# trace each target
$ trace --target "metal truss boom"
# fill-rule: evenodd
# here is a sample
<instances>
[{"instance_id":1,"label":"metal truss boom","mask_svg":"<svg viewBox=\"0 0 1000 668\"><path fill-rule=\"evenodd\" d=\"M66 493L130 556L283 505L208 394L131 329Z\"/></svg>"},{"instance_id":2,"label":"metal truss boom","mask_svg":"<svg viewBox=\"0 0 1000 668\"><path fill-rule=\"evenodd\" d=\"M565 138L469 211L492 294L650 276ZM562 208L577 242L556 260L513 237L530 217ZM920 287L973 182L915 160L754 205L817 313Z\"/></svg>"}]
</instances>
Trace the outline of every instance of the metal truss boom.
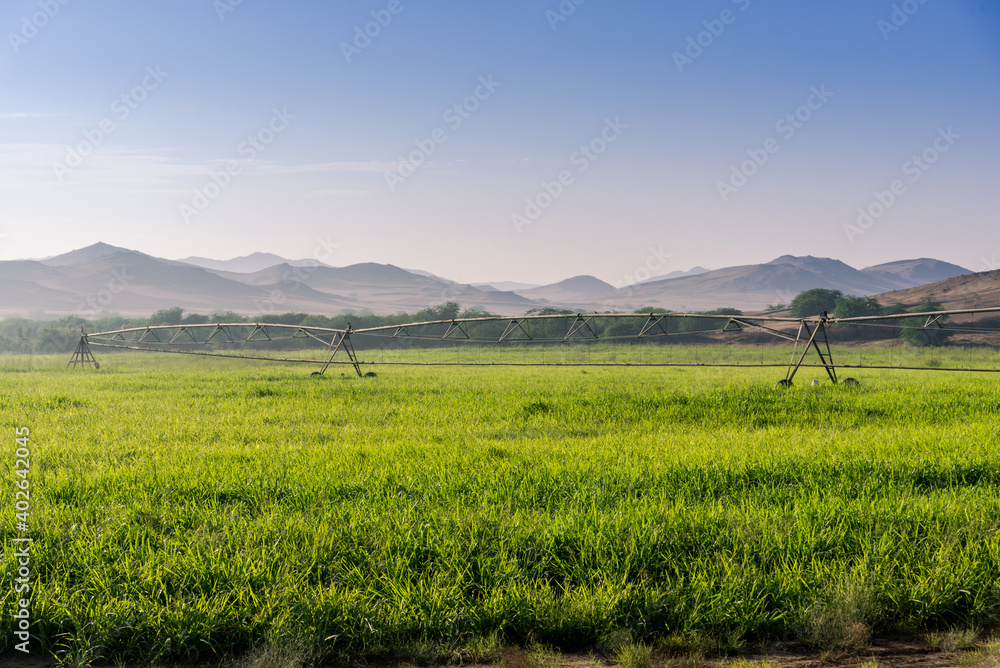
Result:
<instances>
[{"instance_id":1,"label":"metal truss boom","mask_svg":"<svg viewBox=\"0 0 1000 668\"><path fill-rule=\"evenodd\" d=\"M965 332L997 331L970 327L955 328L947 323L951 316L970 315L985 314L1000 316L1000 307L841 318L822 315L807 317L658 312L626 313L567 313L508 316L485 316L392 324L363 328L330 328L274 323L249 323L227 322L132 327L83 335L70 365L97 366L89 346L208 356L320 364L319 374L324 374L331 364L351 364L360 377L362 364L372 364L359 358L354 346L357 339L420 340L457 345L512 344L572 344L603 341L636 341L655 338L693 335L738 336L751 332L794 344L782 384L790 386L800 368L823 368L833 383L838 383L837 368L909 368L835 364L827 328L834 325L861 325L886 328L897 327L903 320L920 329L947 328ZM322 359L303 359L253 355L239 350L251 345L256 347L294 339L300 342L316 341L326 349ZM598 366L724 366L747 367L776 366L760 363L579 363ZM393 361L378 364L478 365L470 362L415 362ZM556 366L570 363L516 363L492 362L485 365L523 365ZM704 323L705 330L677 324L682 320ZM805 362L811 350L819 358L816 364ZM969 369L971 371L998 371L997 369Z\"/></svg>"}]
</instances>

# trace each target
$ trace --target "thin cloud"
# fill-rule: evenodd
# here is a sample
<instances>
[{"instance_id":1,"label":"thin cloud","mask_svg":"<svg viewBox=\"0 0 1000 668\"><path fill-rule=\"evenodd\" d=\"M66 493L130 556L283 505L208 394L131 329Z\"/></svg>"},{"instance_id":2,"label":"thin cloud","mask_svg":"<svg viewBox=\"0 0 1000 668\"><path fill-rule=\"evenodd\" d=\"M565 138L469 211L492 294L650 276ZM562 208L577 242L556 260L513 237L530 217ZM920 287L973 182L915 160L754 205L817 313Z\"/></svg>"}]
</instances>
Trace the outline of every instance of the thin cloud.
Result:
<instances>
[{"instance_id":1,"label":"thin cloud","mask_svg":"<svg viewBox=\"0 0 1000 668\"><path fill-rule=\"evenodd\" d=\"M346 189L340 189L332 188L330 189L323 189L310 191L306 192L304 196L308 198L343 197L363 196L373 194L368 190Z\"/></svg>"},{"instance_id":2,"label":"thin cloud","mask_svg":"<svg viewBox=\"0 0 1000 668\"><path fill-rule=\"evenodd\" d=\"M194 163L169 156L170 151L136 151L102 147L83 160L79 167L57 174L56 163L67 165L67 153L72 147L60 144L30 143L0 144L0 190L33 190L57 187L76 191L99 192L143 191L150 192L187 192L192 183L209 178L212 172L221 170L228 161L213 160ZM380 173L392 168L394 163L373 162L337 162L288 165L269 163L262 161L241 162L241 174L271 175ZM367 195L370 191L333 187L312 190L306 195L311 198L322 197Z\"/></svg>"},{"instance_id":3,"label":"thin cloud","mask_svg":"<svg viewBox=\"0 0 1000 668\"><path fill-rule=\"evenodd\" d=\"M139 188L169 189L176 187L178 178L197 176L205 172L205 167L181 163L166 156L105 148L86 158L80 167L65 174L60 183L54 165L65 161L68 146L57 144L9 143L0 145L0 190L41 189L61 186L73 188L102 186L112 190Z\"/></svg>"},{"instance_id":4,"label":"thin cloud","mask_svg":"<svg viewBox=\"0 0 1000 668\"><path fill-rule=\"evenodd\" d=\"M60 116L61 114L37 112L14 112L10 113L0 113L0 120L7 120L26 119L30 118L34 119L45 118L51 118Z\"/></svg>"},{"instance_id":5,"label":"thin cloud","mask_svg":"<svg viewBox=\"0 0 1000 668\"><path fill-rule=\"evenodd\" d=\"M253 171L268 173L294 174L311 173L328 173L332 172L351 173L381 173L397 168L398 162L366 161L344 161L342 162L310 163L299 165L282 165L269 163L253 166Z\"/></svg>"}]
</instances>

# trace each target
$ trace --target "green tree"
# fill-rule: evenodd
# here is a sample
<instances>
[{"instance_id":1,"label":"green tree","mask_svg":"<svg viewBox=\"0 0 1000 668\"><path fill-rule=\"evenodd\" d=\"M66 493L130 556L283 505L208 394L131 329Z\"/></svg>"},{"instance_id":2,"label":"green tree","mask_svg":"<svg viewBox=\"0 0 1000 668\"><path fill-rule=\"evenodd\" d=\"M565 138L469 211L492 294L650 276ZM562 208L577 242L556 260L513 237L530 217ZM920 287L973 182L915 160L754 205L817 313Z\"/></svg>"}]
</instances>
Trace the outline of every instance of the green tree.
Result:
<instances>
[{"instance_id":1,"label":"green tree","mask_svg":"<svg viewBox=\"0 0 1000 668\"><path fill-rule=\"evenodd\" d=\"M901 314L906 312L906 306L898 302L891 305L884 307L883 311L883 315L894 315Z\"/></svg>"},{"instance_id":2,"label":"green tree","mask_svg":"<svg viewBox=\"0 0 1000 668\"><path fill-rule=\"evenodd\" d=\"M469 307L458 316L461 318L475 318L492 317L497 315L479 307Z\"/></svg>"},{"instance_id":3,"label":"green tree","mask_svg":"<svg viewBox=\"0 0 1000 668\"><path fill-rule=\"evenodd\" d=\"M188 325L194 325L205 324L209 322L209 316L201 314L190 313L185 316L181 322L181 324Z\"/></svg>"},{"instance_id":4,"label":"green tree","mask_svg":"<svg viewBox=\"0 0 1000 668\"><path fill-rule=\"evenodd\" d=\"M720 315L739 316L744 315L742 311L738 309L730 307L721 307L709 311L703 312L707 315ZM729 320L719 319L714 319L710 321L713 329L724 329Z\"/></svg>"},{"instance_id":5,"label":"green tree","mask_svg":"<svg viewBox=\"0 0 1000 668\"><path fill-rule=\"evenodd\" d=\"M226 323L227 322L232 323L253 322L252 318L245 317L230 310L223 312L215 312L210 317L210 321Z\"/></svg>"},{"instance_id":6,"label":"green tree","mask_svg":"<svg viewBox=\"0 0 1000 668\"><path fill-rule=\"evenodd\" d=\"M902 339L911 345L919 347L940 346L946 345L953 333L947 329L948 317L943 315L935 322L928 325L926 315L915 318L904 318L900 335ZM926 297L914 308L914 312L923 313L940 311L944 310L944 305L930 297Z\"/></svg>"},{"instance_id":7,"label":"green tree","mask_svg":"<svg viewBox=\"0 0 1000 668\"><path fill-rule=\"evenodd\" d=\"M834 318L847 318L882 315L883 311L881 304L873 297L860 297L848 295L837 300L834 308L831 313Z\"/></svg>"},{"instance_id":8,"label":"green tree","mask_svg":"<svg viewBox=\"0 0 1000 668\"><path fill-rule=\"evenodd\" d=\"M836 306L837 301L844 296L841 291L828 289L817 288L801 292L791 301L790 310L793 317L799 318L819 315L824 312L832 312Z\"/></svg>"},{"instance_id":9,"label":"green tree","mask_svg":"<svg viewBox=\"0 0 1000 668\"><path fill-rule=\"evenodd\" d=\"M452 301L448 301L438 306L426 308L417 312L414 316L417 321L426 321L449 320L456 318L459 313L461 308L459 303Z\"/></svg>"},{"instance_id":10,"label":"green tree","mask_svg":"<svg viewBox=\"0 0 1000 668\"><path fill-rule=\"evenodd\" d=\"M287 312L282 314L276 314L270 315L265 318L270 323L290 325L300 325L309 315L305 313Z\"/></svg>"},{"instance_id":11,"label":"green tree","mask_svg":"<svg viewBox=\"0 0 1000 668\"><path fill-rule=\"evenodd\" d=\"M574 315L576 311L551 307L544 307L540 308L535 308L531 309L526 312L527 315Z\"/></svg>"},{"instance_id":12,"label":"green tree","mask_svg":"<svg viewBox=\"0 0 1000 668\"><path fill-rule=\"evenodd\" d=\"M180 306L169 309L157 310L148 320L148 325L152 326L159 325L176 325L181 324L183 316L183 310Z\"/></svg>"},{"instance_id":13,"label":"green tree","mask_svg":"<svg viewBox=\"0 0 1000 668\"><path fill-rule=\"evenodd\" d=\"M334 326L331 318L321 315L311 314L304 319L300 324L307 327L314 327L331 328Z\"/></svg>"},{"instance_id":14,"label":"green tree","mask_svg":"<svg viewBox=\"0 0 1000 668\"><path fill-rule=\"evenodd\" d=\"M689 317L677 319L677 330L682 333L699 332L703 332L714 329L723 329L726 325L728 321L724 319L714 319L694 318ZM743 315L742 311L738 309L730 307L722 307L707 311L695 312L700 315L725 315L736 316Z\"/></svg>"}]
</instances>

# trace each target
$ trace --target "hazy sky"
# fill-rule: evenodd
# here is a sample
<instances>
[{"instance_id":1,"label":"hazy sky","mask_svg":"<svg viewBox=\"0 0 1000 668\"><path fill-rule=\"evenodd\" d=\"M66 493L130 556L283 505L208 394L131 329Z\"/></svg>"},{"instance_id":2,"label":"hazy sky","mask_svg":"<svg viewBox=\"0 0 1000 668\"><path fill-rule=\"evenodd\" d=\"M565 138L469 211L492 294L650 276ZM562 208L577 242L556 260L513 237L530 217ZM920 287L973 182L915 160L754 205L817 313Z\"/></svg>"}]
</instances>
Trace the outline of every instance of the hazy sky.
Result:
<instances>
[{"instance_id":1,"label":"hazy sky","mask_svg":"<svg viewBox=\"0 0 1000 668\"><path fill-rule=\"evenodd\" d=\"M994 0L326 0L99 0L5 0L0 6L0 78L0 259L48 256L101 241L169 258L199 255L224 259L261 250L340 265L370 261L426 270L465 282L507 279L543 283L585 273L616 283L645 266L656 272L763 262L783 254L836 257L858 267L898 259L932 256L981 271L1000 259L997 177L1000 171L1000 8Z\"/></svg>"}]
</instances>

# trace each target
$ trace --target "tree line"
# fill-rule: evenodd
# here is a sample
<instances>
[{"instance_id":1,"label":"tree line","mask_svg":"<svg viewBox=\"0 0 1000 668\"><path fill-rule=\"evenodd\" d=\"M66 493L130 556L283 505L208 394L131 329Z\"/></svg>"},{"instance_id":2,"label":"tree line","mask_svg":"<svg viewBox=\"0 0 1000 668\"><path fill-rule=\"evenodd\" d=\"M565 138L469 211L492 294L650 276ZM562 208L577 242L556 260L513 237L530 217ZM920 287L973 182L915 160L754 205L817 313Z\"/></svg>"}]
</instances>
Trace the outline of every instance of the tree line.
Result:
<instances>
[{"instance_id":1,"label":"tree line","mask_svg":"<svg viewBox=\"0 0 1000 668\"><path fill-rule=\"evenodd\" d=\"M927 296L909 311L905 305L900 303L884 306L873 297L861 297L845 294L838 290L816 288L802 292L791 301L789 309L792 316L800 318L820 315L824 313L833 318L849 318L871 316L903 315L908 312L935 312L944 310L943 304ZM880 324L898 327L898 336L911 345L920 347L946 345L953 333L946 328L949 319L945 316L937 321L943 326L924 329L925 318L901 318L884 321Z\"/></svg>"},{"instance_id":2,"label":"tree line","mask_svg":"<svg viewBox=\"0 0 1000 668\"><path fill-rule=\"evenodd\" d=\"M217 322L250 323L263 322L287 325L343 329L349 326L358 329L415 322L484 317L498 315L479 309L463 309L457 302L450 301L411 313L380 315L368 313L348 313L329 316L292 312L262 316L245 316L231 311L209 314L188 313L180 307L160 310L145 318L126 318L113 314L90 320L73 315L51 320L10 318L0 321L0 352L19 354L54 354L71 352L79 340L82 329L93 332L145 326L207 324ZM903 314L908 310L902 303L884 307L875 298L846 295L837 290L813 289L802 292L791 301L789 307L793 317L807 317L826 313L835 318ZM903 339L915 346L945 345L952 333L945 329L922 329L923 320L902 317L886 324L896 324ZM685 318L665 319L659 332L695 335L699 333L724 328L726 321ZM590 323L590 329L601 338L625 337L636 334L635 322L608 319ZM565 334L565 320L533 321L533 337L559 339ZM504 323L484 323L469 330L470 336L494 336L503 330ZM530 310L528 315L575 315L576 311L547 307ZM913 308L914 312L943 310L940 303L928 297ZM725 307L697 313L713 315L744 315L740 309ZM670 310L650 306L636 309L633 314L674 313ZM784 308L780 305L768 309Z\"/></svg>"}]
</instances>

